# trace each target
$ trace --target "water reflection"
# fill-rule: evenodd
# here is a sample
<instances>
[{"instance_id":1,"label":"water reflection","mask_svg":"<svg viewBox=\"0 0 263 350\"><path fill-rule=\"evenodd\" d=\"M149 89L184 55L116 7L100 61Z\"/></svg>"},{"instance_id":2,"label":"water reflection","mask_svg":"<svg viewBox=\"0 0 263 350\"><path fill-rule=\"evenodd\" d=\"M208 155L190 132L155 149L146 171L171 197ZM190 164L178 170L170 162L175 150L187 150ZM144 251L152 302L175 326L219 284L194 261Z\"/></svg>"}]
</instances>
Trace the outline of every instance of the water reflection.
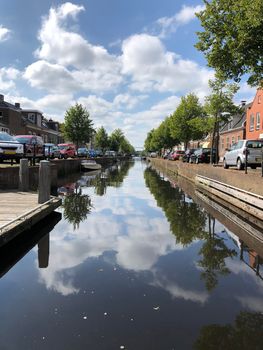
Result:
<instances>
[{"instance_id":1,"label":"water reflection","mask_svg":"<svg viewBox=\"0 0 263 350\"><path fill-rule=\"evenodd\" d=\"M157 205L162 208L170 225L170 230L175 236L177 242L185 246L190 244L197 239L202 239L205 235L206 215L197 204L192 201L187 199L183 190L178 187L171 188L171 186L169 182L162 179L152 168L148 167L144 173L145 183L153 195L157 202Z\"/></svg>"},{"instance_id":2,"label":"water reflection","mask_svg":"<svg viewBox=\"0 0 263 350\"><path fill-rule=\"evenodd\" d=\"M206 289L210 291L215 288L218 282L218 275L224 276L228 275L231 271L226 265L226 258L232 258L236 256L237 252L233 249L228 248L223 237L221 237L215 233L215 219L208 214L208 222L209 232L205 236L206 239L199 252L202 257L202 259L198 261L198 266L202 267L201 278L205 281Z\"/></svg>"},{"instance_id":3,"label":"water reflection","mask_svg":"<svg viewBox=\"0 0 263 350\"><path fill-rule=\"evenodd\" d=\"M134 162L130 161L128 162L120 162L115 164L108 168L104 169L101 171L101 175L96 177L91 181L89 185L94 186L94 190L96 195L102 196L106 194L107 187L115 187L117 188L121 186L124 180L127 176L130 168L134 165Z\"/></svg>"},{"instance_id":4,"label":"water reflection","mask_svg":"<svg viewBox=\"0 0 263 350\"><path fill-rule=\"evenodd\" d=\"M48 217L41 221L30 230L26 231L5 245L0 248L0 277L2 277L21 259L36 245L38 245L38 262L39 268L47 268L49 263L49 238L50 232L61 219L61 214L57 212L52 212Z\"/></svg>"},{"instance_id":5,"label":"water reflection","mask_svg":"<svg viewBox=\"0 0 263 350\"><path fill-rule=\"evenodd\" d=\"M263 326L263 313L243 312L238 313L234 325L229 324L223 325L215 324L202 327L200 334L193 347L197 350L205 350L209 349L214 350L232 350L236 349L241 350L246 350L250 349L261 350L262 348L262 344Z\"/></svg>"},{"instance_id":6,"label":"water reflection","mask_svg":"<svg viewBox=\"0 0 263 350\"><path fill-rule=\"evenodd\" d=\"M62 204L62 205L64 209L64 217L69 223L73 225L73 230L75 230L79 228L80 222L84 221L87 217L91 210L92 206L90 196L85 194L82 194L82 189L81 187L76 185L75 188L72 193L70 193L64 197Z\"/></svg>"}]
</instances>

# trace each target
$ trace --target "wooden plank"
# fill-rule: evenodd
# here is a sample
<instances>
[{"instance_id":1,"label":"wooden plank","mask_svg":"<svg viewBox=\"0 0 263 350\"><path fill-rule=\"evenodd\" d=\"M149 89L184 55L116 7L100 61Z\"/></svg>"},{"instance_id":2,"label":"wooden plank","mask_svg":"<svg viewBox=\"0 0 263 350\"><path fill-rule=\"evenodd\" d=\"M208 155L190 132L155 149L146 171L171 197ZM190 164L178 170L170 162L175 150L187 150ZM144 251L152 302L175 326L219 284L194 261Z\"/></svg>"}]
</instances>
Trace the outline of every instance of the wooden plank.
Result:
<instances>
[{"instance_id":1,"label":"wooden plank","mask_svg":"<svg viewBox=\"0 0 263 350\"><path fill-rule=\"evenodd\" d=\"M261 220L263 220L263 211L259 209L241 201L240 200L222 192L218 190L201 183L199 183L198 186L206 190L207 190L216 196L223 199L224 200L231 203L232 204L245 211L246 211L252 215L253 215Z\"/></svg>"},{"instance_id":2,"label":"wooden plank","mask_svg":"<svg viewBox=\"0 0 263 350\"><path fill-rule=\"evenodd\" d=\"M263 243L263 236L261 230L258 229L252 226L248 223L245 221L241 219L236 215L231 212L222 206L203 194L199 192L196 192L196 195L202 199L202 201L203 201L218 211L222 214L229 220L233 222L239 226L248 233L255 238L261 243Z\"/></svg>"},{"instance_id":3,"label":"wooden plank","mask_svg":"<svg viewBox=\"0 0 263 350\"><path fill-rule=\"evenodd\" d=\"M216 188L217 189L227 194L237 198L256 207L260 209L263 208L263 197L261 198L260 199L261 196L254 195L251 193L233 187L229 185L224 184L214 180L200 176L196 176L197 181L202 183L210 187Z\"/></svg>"}]
</instances>

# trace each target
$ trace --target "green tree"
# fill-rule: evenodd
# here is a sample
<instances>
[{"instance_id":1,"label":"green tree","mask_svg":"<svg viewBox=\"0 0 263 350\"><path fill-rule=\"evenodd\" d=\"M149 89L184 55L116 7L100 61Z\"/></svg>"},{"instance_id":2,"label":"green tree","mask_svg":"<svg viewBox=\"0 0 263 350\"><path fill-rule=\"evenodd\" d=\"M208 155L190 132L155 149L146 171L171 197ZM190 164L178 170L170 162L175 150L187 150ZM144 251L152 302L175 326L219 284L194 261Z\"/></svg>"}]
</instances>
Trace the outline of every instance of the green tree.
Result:
<instances>
[{"instance_id":1,"label":"green tree","mask_svg":"<svg viewBox=\"0 0 263 350\"><path fill-rule=\"evenodd\" d=\"M204 30L197 33L199 41L196 45L197 49L203 52L208 61L208 65L214 68L220 73L224 75L225 79L233 79L238 83L244 74L248 74L248 83L255 86L262 85L263 77L263 43L262 39L263 25L263 0L233 0L212 0L210 1L204 0L205 5L205 9L196 15L198 17Z\"/></svg>"},{"instance_id":2,"label":"green tree","mask_svg":"<svg viewBox=\"0 0 263 350\"><path fill-rule=\"evenodd\" d=\"M104 127L102 125L97 131L95 137L95 147L100 149L104 152L108 147L109 146L109 142L108 135Z\"/></svg>"},{"instance_id":3,"label":"green tree","mask_svg":"<svg viewBox=\"0 0 263 350\"><path fill-rule=\"evenodd\" d=\"M124 139L124 135L121 129L118 128L113 131L109 138L110 148L110 149L115 151L118 152L120 151L121 144Z\"/></svg>"},{"instance_id":4,"label":"green tree","mask_svg":"<svg viewBox=\"0 0 263 350\"><path fill-rule=\"evenodd\" d=\"M155 150L154 148L153 150L152 144L153 134L155 129L150 130L147 134L147 136L144 143L144 147L146 152L149 152Z\"/></svg>"},{"instance_id":5,"label":"green tree","mask_svg":"<svg viewBox=\"0 0 263 350\"><path fill-rule=\"evenodd\" d=\"M185 97L182 97L181 101L175 112L173 114L170 119L170 128L171 136L175 139L179 140L184 143L186 149L190 140L196 140L202 138L204 134L204 130L202 129L200 130L194 126L193 122L199 119L203 120L203 123L199 123L199 125L205 125L205 117L203 108L199 102L198 97L194 94L190 94Z\"/></svg>"},{"instance_id":6,"label":"green tree","mask_svg":"<svg viewBox=\"0 0 263 350\"><path fill-rule=\"evenodd\" d=\"M211 143L211 150L213 147L216 151L216 162L218 162L219 133L219 127L222 122L227 122L230 116L237 113L241 113L241 109L234 104L233 98L238 89L237 84L230 84L225 81L221 75L217 75L215 79L209 81L209 85L212 91L210 95L206 97L205 102L204 108L206 112L210 117L210 121L207 125L211 127L212 138ZM213 156L210 159L211 164L213 161Z\"/></svg>"},{"instance_id":7,"label":"green tree","mask_svg":"<svg viewBox=\"0 0 263 350\"><path fill-rule=\"evenodd\" d=\"M72 142L76 144L78 149L79 144L84 143L88 143L91 137L94 132L92 120L90 118L88 111L80 104L76 103L75 106L70 107L66 112L65 116L64 133L65 138Z\"/></svg>"}]
</instances>

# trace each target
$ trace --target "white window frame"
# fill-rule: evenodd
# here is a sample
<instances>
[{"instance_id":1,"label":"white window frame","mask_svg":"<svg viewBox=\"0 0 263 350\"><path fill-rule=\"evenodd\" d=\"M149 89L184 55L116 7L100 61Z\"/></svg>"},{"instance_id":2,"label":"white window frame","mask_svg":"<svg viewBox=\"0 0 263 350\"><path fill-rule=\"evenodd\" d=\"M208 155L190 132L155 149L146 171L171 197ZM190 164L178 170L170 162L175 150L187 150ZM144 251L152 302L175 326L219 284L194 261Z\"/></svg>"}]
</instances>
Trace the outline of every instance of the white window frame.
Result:
<instances>
[{"instance_id":1,"label":"white window frame","mask_svg":"<svg viewBox=\"0 0 263 350\"><path fill-rule=\"evenodd\" d=\"M249 131L254 131L255 127L254 123L255 125L255 119L254 114L251 114L250 116L249 127Z\"/></svg>"},{"instance_id":2,"label":"white window frame","mask_svg":"<svg viewBox=\"0 0 263 350\"><path fill-rule=\"evenodd\" d=\"M258 111L256 114L256 130L259 130L260 128L260 114Z\"/></svg>"}]
</instances>

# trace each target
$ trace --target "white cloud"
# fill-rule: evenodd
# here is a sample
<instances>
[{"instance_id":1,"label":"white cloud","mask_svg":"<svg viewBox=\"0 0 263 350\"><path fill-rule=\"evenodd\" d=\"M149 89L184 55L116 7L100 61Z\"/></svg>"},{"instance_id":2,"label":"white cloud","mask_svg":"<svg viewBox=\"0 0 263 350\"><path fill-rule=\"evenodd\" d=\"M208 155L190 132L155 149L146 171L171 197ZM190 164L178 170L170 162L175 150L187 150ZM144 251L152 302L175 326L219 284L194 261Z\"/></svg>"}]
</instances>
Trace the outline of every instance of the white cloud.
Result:
<instances>
[{"instance_id":1,"label":"white cloud","mask_svg":"<svg viewBox=\"0 0 263 350\"><path fill-rule=\"evenodd\" d=\"M2 42L8 39L11 32L9 29L4 27L5 26L0 25L0 42Z\"/></svg>"},{"instance_id":2,"label":"white cloud","mask_svg":"<svg viewBox=\"0 0 263 350\"><path fill-rule=\"evenodd\" d=\"M78 14L82 11L84 11L84 7L72 4L68 2L56 8L51 8L49 12L49 16L44 19L39 34L39 39L41 42L41 47L36 51L36 55L41 59L52 61L65 66L73 66L78 69L90 69L95 68L103 72L118 71L119 65L115 56L109 54L105 48L101 46L96 46L91 44L79 34L73 31L67 30L68 20L71 16L75 19Z\"/></svg>"},{"instance_id":3,"label":"white cloud","mask_svg":"<svg viewBox=\"0 0 263 350\"><path fill-rule=\"evenodd\" d=\"M16 69L11 67L7 68L8 67L4 67L0 68L0 88L2 91L6 91L14 87L15 87L15 81L20 75L20 71Z\"/></svg>"},{"instance_id":4,"label":"white cloud","mask_svg":"<svg viewBox=\"0 0 263 350\"><path fill-rule=\"evenodd\" d=\"M175 32L178 28L180 26L188 24L190 22L196 18L195 14L205 9L205 6L200 5L194 6L188 6L184 5L178 13L171 17L163 17L157 20L156 23L159 28L160 26L160 32L159 37L162 38L166 37L169 33Z\"/></svg>"},{"instance_id":5,"label":"white cloud","mask_svg":"<svg viewBox=\"0 0 263 350\"><path fill-rule=\"evenodd\" d=\"M35 62L27 67L24 73L23 77L29 82L32 87L38 87L36 88L46 89L47 91L54 92L59 93L57 92L73 91L78 89L78 85L72 75L70 71L66 68L58 64L52 64L43 60Z\"/></svg>"},{"instance_id":6,"label":"white cloud","mask_svg":"<svg viewBox=\"0 0 263 350\"><path fill-rule=\"evenodd\" d=\"M122 49L123 53L122 57L123 69L123 73L130 76L132 80L131 89L142 91L149 91L154 90L160 92L173 92L173 93L189 91L208 91L208 79L212 78L214 72L200 66L194 61L182 59L173 52L167 51L159 38L146 34L140 34L131 36L123 42Z\"/></svg>"}]
</instances>

